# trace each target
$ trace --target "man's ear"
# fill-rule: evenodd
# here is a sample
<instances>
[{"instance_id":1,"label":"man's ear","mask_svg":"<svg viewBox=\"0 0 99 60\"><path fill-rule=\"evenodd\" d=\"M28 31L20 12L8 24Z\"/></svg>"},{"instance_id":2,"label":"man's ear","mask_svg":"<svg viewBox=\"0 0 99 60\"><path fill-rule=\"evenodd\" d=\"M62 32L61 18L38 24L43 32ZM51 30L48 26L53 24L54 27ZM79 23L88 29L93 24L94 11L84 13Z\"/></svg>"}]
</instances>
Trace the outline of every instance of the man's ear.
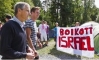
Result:
<instances>
[{"instance_id":1,"label":"man's ear","mask_svg":"<svg viewBox=\"0 0 99 60\"><path fill-rule=\"evenodd\" d=\"M21 13L22 9L18 8L18 13Z\"/></svg>"}]
</instances>

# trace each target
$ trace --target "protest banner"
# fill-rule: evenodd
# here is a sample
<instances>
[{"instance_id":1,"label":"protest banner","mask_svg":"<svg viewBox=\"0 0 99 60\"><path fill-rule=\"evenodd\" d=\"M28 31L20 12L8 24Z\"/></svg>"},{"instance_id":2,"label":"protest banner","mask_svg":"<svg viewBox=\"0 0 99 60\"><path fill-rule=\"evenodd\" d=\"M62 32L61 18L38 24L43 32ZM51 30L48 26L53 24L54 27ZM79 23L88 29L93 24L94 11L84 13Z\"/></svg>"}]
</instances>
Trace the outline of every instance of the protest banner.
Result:
<instances>
[{"instance_id":1,"label":"protest banner","mask_svg":"<svg viewBox=\"0 0 99 60\"><path fill-rule=\"evenodd\" d=\"M92 26L82 26L78 27L67 27L69 28L63 27L58 27L57 30L57 50L71 54L74 54L87 57L91 58L94 57L94 41L93 34L93 30Z\"/></svg>"}]
</instances>

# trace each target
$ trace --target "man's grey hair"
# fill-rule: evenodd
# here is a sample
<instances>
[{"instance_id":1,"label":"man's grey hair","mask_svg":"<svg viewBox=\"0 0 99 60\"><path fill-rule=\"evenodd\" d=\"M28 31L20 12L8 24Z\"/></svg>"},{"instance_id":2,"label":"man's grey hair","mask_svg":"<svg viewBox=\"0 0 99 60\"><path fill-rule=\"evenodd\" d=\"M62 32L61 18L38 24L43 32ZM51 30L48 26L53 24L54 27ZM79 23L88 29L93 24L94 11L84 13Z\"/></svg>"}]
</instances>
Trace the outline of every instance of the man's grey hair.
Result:
<instances>
[{"instance_id":1,"label":"man's grey hair","mask_svg":"<svg viewBox=\"0 0 99 60\"><path fill-rule=\"evenodd\" d=\"M28 3L24 2L17 2L14 7L15 16L18 12L18 7L20 9L24 9L26 5L27 6L30 8L30 5Z\"/></svg>"},{"instance_id":2,"label":"man's grey hair","mask_svg":"<svg viewBox=\"0 0 99 60\"><path fill-rule=\"evenodd\" d=\"M58 22L54 23L57 24L58 24Z\"/></svg>"}]
</instances>

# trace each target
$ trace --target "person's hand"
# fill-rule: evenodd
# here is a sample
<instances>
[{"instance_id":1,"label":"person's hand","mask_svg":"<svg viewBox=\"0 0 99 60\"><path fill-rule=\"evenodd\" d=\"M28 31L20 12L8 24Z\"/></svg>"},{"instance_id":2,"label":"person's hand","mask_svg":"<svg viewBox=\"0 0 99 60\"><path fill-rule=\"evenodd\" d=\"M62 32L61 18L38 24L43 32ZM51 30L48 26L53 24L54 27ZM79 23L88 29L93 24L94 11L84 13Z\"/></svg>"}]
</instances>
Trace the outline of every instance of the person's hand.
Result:
<instances>
[{"instance_id":1,"label":"person's hand","mask_svg":"<svg viewBox=\"0 0 99 60\"><path fill-rule=\"evenodd\" d=\"M42 44L40 43L38 43L40 48L42 48Z\"/></svg>"},{"instance_id":2,"label":"person's hand","mask_svg":"<svg viewBox=\"0 0 99 60\"><path fill-rule=\"evenodd\" d=\"M33 53L27 53L26 58L28 60L34 60L35 57Z\"/></svg>"},{"instance_id":3,"label":"person's hand","mask_svg":"<svg viewBox=\"0 0 99 60\"><path fill-rule=\"evenodd\" d=\"M28 51L28 53L33 53L35 58L37 55L38 57L38 54L36 50L32 50L29 46Z\"/></svg>"},{"instance_id":4,"label":"person's hand","mask_svg":"<svg viewBox=\"0 0 99 60\"><path fill-rule=\"evenodd\" d=\"M38 52L36 50L34 51L35 57L38 56Z\"/></svg>"},{"instance_id":5,"label":"person's hand","mask_svg":"<svg viewBox=\"0 0 99 60\"><path fill-rule=\"evenodd\" d=\"M29 46L27 52L30 53L34 53L34 52Z\"/></svg>"}]
</instances>

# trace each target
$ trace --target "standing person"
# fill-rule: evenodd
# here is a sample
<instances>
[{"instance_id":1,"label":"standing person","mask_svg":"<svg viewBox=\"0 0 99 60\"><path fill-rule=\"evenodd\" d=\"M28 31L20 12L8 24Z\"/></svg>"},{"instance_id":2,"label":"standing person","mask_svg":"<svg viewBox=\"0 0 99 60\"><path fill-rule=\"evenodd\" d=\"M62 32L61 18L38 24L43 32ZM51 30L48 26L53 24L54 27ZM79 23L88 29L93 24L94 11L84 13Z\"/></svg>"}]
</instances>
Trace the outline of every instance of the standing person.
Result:
<instances>
[{"instance_id":1,"label":"standing person","mask_svg":"<svg viewBox=\"0 0 99 60\"><path fill-rule=\"evenodd\" d=\"M24 26L26 30L27 37L28 43L29 45L36 54L35 56L37 56L37 54L36 49L35 49L37 44L35 43L38 42L40 48L41 46L42 48L42 45L38 39L37 40L37 35L38 29L37 28L36 21L40 14L40 8L38 7L33 7L31 10L31 19L27 20L25 26Z\"/></svg>"},{"instance_id":2,"label":"standing person","mask_svg":"<svg viewBox=\"0 0 99 60\"><path fill-rule=\"evenodd\" d=\"M54 31L54 36L55 46L56 48L56 44L57 40L56 41L57 37L57 27L59 27L57 21L55 24L55 28L51 29Z\"/></svg>"},{"instance_id":3,"label":"standing person","mask_svg":"<svg viewBox=\"0 0 99 60\"><path fill-rule=\"evenodd\" d=\"M80 26L80 24L81 23L77 22L75 24L76 28L78 26Z\"/></svg>"},{"instance_id":4,"label":"standing person","mask_svg":"<svg viewBox=\"0 0 99 60\"><path fill-rule=\"evenodd\" d=\"M75 25L75 27L79 27L80 26L80 22L76 22ZM75 56L79 57L81 56L77 55Z\"/></svg>"},{"instance_id":5,"label":"standing person","mask_svg":"<svg viewBox=\"0 0 99 60\"><path fill-rule=\"evenodd\" d=\"M47 27L46 31L47 35L47 43L48 45L49 35L49 24L48 26L47 21L45 21L45 24Z\"/></svg>"},{"instance_id":6,"label":"standing person","mask_svg":"<svg viewBox=\"0 0 99 60\"><path fill-rule=\"evenodd\" d=\"M40 37L41 35L41 42L43 46L48 46L47 38L47 34L46 31L47 27L44 21L44 19L41 24L40 24L38 28L39 30L40 35L41 33ZM45 44L42 43L45 41Z\"/></svg>"},{"instance_id":7,"label":"standing person","mask_svg":"<svg viewBox=\"0 0 99 60\"><path fill-rule=\"evenodd\" d=\"M41 42L41 33L40 35L39 30L38 28L37 37Z\"/></svg>"},{"instance_id":8,"label":"standing person","mask_svg":"<svg viewBox=\"0 0 99 60\"><path fill-rule=\"evenodd\" d=\"M4 24L1 30L1 34L0 45L0 54L2 55L2 59L32 59L33 60L34 58L34 54L32 49L27 46L27 44L26 40L27 40L25 32L23 28L24 24L24 21L28 19L30 9L30 5L28 3L22 2L17 2L14 7L15 15L12 20L11 20Z\"/></svg>"},{"instance_id":9,"label":"standing person","mask_svg":"<svg viewBox=\"0 0 99 60\"><path fill-rule=\"evenodd\" d=\"M7 23L11 18L12 18L10 14L6 14L5 19Z\"/></svg>"}]
</instances>

